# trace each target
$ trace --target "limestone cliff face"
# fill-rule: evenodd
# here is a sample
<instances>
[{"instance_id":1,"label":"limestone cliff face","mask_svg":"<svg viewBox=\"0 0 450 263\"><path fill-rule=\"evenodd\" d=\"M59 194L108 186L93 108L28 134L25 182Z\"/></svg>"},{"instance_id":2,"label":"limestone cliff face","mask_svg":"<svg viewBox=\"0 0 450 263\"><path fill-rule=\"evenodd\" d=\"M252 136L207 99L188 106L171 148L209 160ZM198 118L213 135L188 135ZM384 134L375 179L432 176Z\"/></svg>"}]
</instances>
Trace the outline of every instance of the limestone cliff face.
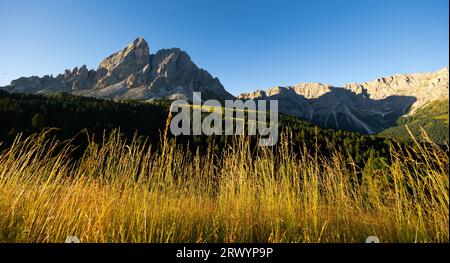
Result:
<instances>
[{"instance_id":1,"label":"limestone cliff face","mask_svg":"<svg viewBox=\"0 0 450 263\"><path fill-rule=\"evenodd\" d=\"M85 65L79 68L68 70L54 78L50 76L22 78L12 81L10 85L2 88L14 92L22 92L42 94L47 94L62 91L78 95L121 100L127 99L146 100L157 98L167 98L172 99L181 98L190 99L193 91L200 91L204 93L204 98L225 99L235 98L226 91L218 79L213 77L205 70L198 68L192 61L187 53L177 48L161 50L151 55L148 43L142 38L137 38L122 50L111 55L103 60L96 70L88 70Z\"/></svg>"},{"instance_id":2,"label":"limestone cliff face","mask_svg":"<svg viewBox=\"0 0 450 263\"><path fill-rule=\"evenodd\" d=\"M449 70L447 67L435 72L427 73L405 74L401 74L387 77L379 78L373 81L362 83L364 84L347 84L344 88L360 93L365 92L369 95L371 99L380 100L392 96L414 96L416 99L411 108L413 111L421 107L430 102L438 99L447 98L449 94Z\"/></svg>"},{"instance_id":3,"label":"limestone cliff face","mask_svg":"<svg viewBox=\"0 0 450 263\"><path fill-rule=\"evenodd\" d=\"M267 100L274 99L279 100L280 111L289 114L305 119L324 127L357 131L370 134L379 132L394 125L396 120L401 116L407 114L412 114L418 109L437 99L449 98L449 73L447 67L436 72L428 73L404 74L385 77L361 84L355 83L348 84L343 87L334 87L330 85L315 83L303 83L292 86L271 88L265 91L260 90L250 93L241 94L238 98L247 99L262 99Z\"/></svg>"},{"instance_id":4,"label":"limestone cliff face","mask_svg":"<svg viewBox=\"0 0 450 263\"><path fill-rule=\"evenodd\" d=\"M301 83L293 86L283 87L278 86L278 87L271 88L265 91L261 90L258 90L254 92L248 93L243 93L239 95L239 98L246 99L257 99L283 95L289 96L289 94L294 94L302 96L308 99L312 99L317 98L331 91L332 86L319 83Z\"/></svg>"},{"instance_id":5,"label":"limestone cliff face","mask_svg":"<svg viewBox=\"0 0 450 263\"><path fill-rule=\"evenodd\" d=\"M121 51L113 54L101 62L98 68L98 81L93 89L102 89L117 83L128 79L129 78L135 82L130 81L127 83L132 87L137 84L135 83L136 82L145 77L142 73L145 66L149 65L150 61L149 47L146 41L142 38L138 38ZM146 82L142 81L142 85ZM139 76L139 80L137 78Z\"/></svg>"}]
</instances>

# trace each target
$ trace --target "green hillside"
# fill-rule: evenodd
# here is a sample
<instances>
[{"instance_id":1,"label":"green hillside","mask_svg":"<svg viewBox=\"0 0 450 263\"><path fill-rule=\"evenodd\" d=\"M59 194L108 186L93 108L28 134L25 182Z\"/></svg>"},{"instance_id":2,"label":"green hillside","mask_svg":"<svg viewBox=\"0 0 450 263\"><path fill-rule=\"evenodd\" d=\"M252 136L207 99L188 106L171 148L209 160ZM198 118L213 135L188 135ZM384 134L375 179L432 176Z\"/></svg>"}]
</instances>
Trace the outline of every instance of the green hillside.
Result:
<instances>
[{"instance_id":1,"label":"green hillside","mask_svg":"<svg viewBox=\"0 0 450 263\"><path fill-rule=\"evenodd\" d=\"M430 138L433 141L440 144L445 144L449 142L449 100L447 99L432 102L416 111L413 115L400 118L397 122L398 126L387 129L379 134L382 136L399 140L409 140L410 136L406 128L407 126L416 138L420 140L424 139L421 133L421 127L423 128Z\"/></svg>"}]
</instances>

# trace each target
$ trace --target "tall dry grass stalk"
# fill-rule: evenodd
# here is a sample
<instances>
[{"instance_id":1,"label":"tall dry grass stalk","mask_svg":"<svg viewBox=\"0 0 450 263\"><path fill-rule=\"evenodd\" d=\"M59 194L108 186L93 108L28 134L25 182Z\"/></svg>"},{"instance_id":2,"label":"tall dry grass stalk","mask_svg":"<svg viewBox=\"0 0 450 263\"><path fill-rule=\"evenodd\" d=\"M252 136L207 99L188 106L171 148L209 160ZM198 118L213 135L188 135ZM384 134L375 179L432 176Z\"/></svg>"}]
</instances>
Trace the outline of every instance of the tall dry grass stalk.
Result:
<instances>
[{"instance_id":1,"label":"tall dry grass stalk","mask_svg":"<svg viewBox=\"0 0 450 263\"><path fill-rule=\"evenodd\" d=\"M67 236L76 235L84 242L363 242L367 236L376 235L384 242L449 242L449 198L448 153L435 146L425 147L421 145L404 151L391 148L392 163L383 165L372 165L369 160L363 170L353 165L350 160L337 153L327 159L317 154L311 154L305 149L302 154L295 154L286 134L282 134L278 153L263 147L252 153L247 137L236 137L231 147L223 149L221 159L210 150L205 154L187 152L165 137L162 149L151 148L145 141L135 139L127 144L116 131L99 144L90 142L82 158L74 162L69 156L73 149L66 143L47 139L45 133L27 138L17 137L12 146L0 153L0 242L63 242Z\"/></svg>"}]
</instances>

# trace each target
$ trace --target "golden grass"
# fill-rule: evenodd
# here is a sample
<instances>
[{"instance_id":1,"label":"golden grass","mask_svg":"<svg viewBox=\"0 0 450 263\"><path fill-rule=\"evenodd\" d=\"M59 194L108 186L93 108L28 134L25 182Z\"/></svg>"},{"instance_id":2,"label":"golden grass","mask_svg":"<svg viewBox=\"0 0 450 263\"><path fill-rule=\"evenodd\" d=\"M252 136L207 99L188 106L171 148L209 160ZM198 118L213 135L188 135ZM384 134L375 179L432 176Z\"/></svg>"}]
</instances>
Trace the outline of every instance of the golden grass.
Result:
<instances>
[{"instance_id":1,"label":"golden grass","mask_svg":"<svg viewBox=\"0 0 450 263\"><path fill-rule=\"evenodd\" d=\"M384 242L449 242L449 198L448 153L435 146L425 147L419 146L404 152L391 149L392 163L378 168L369 161L364 169L357 168L351 160L336 153L330 158L324 158L316 154L295 154L286 135L282 135L278 152L274 153L266 148L251 153L247 137L235 137L232 147L225 148L220 159L211 151L205 154L191 153L165 139L160 148L156 149L137 139L127 144L116 132L99 144L91 142L80 160L74 162L68 157L72 149L67 143L48 140L44 133L21 139L19 135L11 147L0 153L0 242L64 242L67 236L76 235L84 242L363 242L367 236L376 235Z\"/></svg>"}]
</instances>

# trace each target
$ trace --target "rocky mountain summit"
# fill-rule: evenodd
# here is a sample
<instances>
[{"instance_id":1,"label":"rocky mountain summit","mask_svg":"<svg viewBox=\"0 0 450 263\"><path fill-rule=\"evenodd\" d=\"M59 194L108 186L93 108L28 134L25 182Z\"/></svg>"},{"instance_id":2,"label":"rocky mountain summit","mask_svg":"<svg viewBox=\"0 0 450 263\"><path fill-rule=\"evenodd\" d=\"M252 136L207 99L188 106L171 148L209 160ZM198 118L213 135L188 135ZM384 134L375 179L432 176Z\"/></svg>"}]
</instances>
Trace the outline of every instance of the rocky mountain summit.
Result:
<instances>
[{"instance_id":1,"label":"rocky mountain summit","mask_svg":"<svg viewBox=\"0 0 450 263\"><path fill-rule=\"evenodd\" d=\"M102 61L96 70L88 70L85 65L64 72L55 77L50 76L38 77L23 77L12 81L10 85L2 88L12 92L22 92L38 94L49 94L57 92L66 92L78 95L119 100L132 99L145 101L150 99L161 98L175 99L179 98L190 99L193 91L200 91L205 99L212 98L221 100L235 98L224 89L218 78L214 78L205 70L198 68L192 61L187 53L177 48L159 50L154 54L150 54L149 44L142 38L137 38L124 49L111 55Z\"/></svg>"},{"instance_id":2,"label":"rocky mountain summit","mask_svg":"<svg viewBox=\"0 0 450 263\"><path fill-rule=\"evenodd\" d=\"M272 88L265 91L260 90L250 93L243 93L238 97L242 99L262 99L269 100L274 99L279 100L280 112L296 116L310 121L324 127L357 131L368 134L376 133L395 125L398 118L406 114L410 114L436 100L448 98L449 94L449 73L447 67L436 72L430 73L404 74L385 77L361 84L355 83L348 84L342 87L334 87L330 85L317 83L303 83L293 86Z\"/></svg>"}]
</instances>

